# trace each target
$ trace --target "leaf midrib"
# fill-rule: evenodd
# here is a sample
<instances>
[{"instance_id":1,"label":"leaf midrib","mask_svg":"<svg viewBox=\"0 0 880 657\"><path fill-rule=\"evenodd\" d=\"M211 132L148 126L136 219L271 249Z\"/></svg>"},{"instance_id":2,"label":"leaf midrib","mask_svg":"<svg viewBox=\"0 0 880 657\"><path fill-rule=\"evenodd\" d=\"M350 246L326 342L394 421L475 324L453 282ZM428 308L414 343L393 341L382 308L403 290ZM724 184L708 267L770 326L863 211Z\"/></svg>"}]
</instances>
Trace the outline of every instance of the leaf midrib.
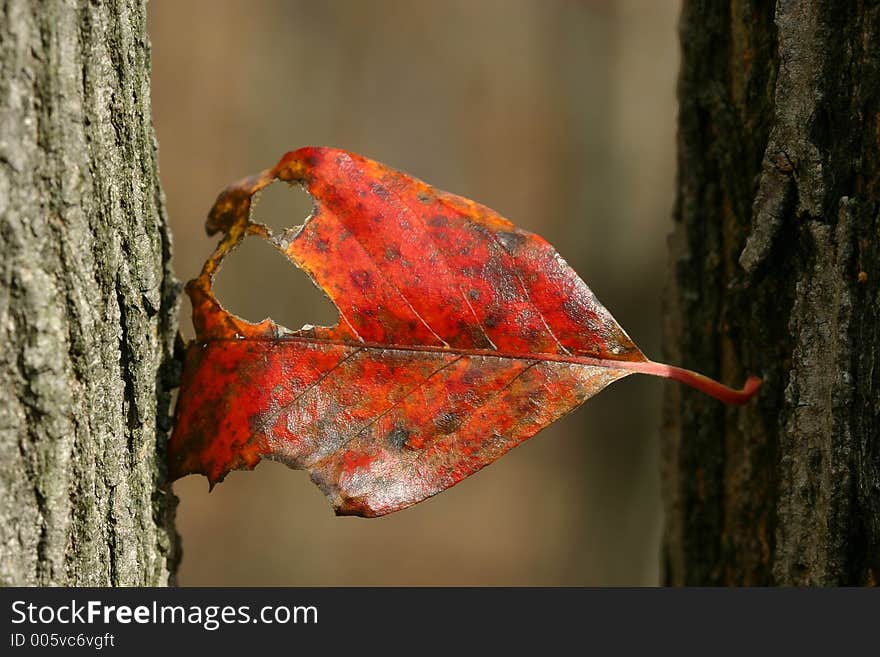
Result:
<instances>
[{"instance_id":1,"label":"leaf midrib","mask_svg":"<svg viewBox=\"0 0 880 657\"><path fill-rule=\"evenodd\" d=\"M403 351L474 357L492 357L505 359L538 361L575 364L613 369L640 371L642 363L651 362L646 359L640 360L606 359L586 356L540 353L523 353L505 352L487 349L466 349L425 345L399 345L365 341L325 339L291 334L277 337L216 338L202 340L196 338L195 343L228 342L269 342L277 344L288 342L299 342L318 345L322 344L370 350L395 351Z\"/></svg>"}]
</instances>

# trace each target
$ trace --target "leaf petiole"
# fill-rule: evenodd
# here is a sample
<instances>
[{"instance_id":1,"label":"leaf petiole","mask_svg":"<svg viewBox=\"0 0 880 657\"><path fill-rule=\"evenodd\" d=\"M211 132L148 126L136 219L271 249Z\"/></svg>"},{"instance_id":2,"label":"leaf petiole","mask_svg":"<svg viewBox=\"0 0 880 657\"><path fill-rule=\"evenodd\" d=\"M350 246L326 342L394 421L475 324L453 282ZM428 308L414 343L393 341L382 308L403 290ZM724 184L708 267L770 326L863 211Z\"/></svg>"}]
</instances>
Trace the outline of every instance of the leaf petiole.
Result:
<instances>
[{"instance_id":1,"label":"leaf petiole","mask_svg":"<svg viewBox=\"0 0 880 657\"><path fill-rule=\"evenodd\" d=\"M742 389L735 389L727 386L711 378L693 371L678 367L648 360L644 361L603 361L607 366L670 379L686 384L727 404L734 405L742 405L749 401L756 393L762 383L762 379L752 376L747 379Z\"/></svg>"}]
</instances>

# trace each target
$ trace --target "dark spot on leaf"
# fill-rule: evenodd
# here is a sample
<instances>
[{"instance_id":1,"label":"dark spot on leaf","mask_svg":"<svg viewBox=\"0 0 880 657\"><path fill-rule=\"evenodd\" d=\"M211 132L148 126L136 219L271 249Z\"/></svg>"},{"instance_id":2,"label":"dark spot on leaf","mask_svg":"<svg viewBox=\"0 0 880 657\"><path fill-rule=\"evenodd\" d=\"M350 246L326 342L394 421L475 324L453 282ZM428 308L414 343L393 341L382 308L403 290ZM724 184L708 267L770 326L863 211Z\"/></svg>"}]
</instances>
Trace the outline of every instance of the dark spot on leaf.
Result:
<instances>
[{"instance_id":1,"label":"dark spot on leaf","mask_svg":"<svg viewBox=\"0 0 880 657\"><path fill-rule=\"evenodd\" d=\"M371 183L370 188L373 194L383 200L388 200L391 195L388 189L382 185L378 183Z\"/></svg>"},{"instance_id":2,"label":"dark spot on leaf","mask_svg":"<svg viewBox=\"0 0 880 657\"><path fill-rule=\"evenodd\" d=\"M410 431L400 426L398 426L390 432L386 438L389 444L396 449L403 449L411 434Z\"/></svg>"},{"instance_id":3,"label":"dark spot on leaf","mask_svg":"<svg viewBox=\"0 0 880 657\"><path fill-rule=\"evenodd\" d=\"M573 320L580 323L584 318L584 314L582 306L573 298L569 298L564 301L562 305L564 312Z\"/></svg>"},{"instance_id":4,"label":"dark spot on leaf","mask_svg":"<svg viewBox=\"0 0 880 657\"><path fill-rule=\"evenodd\" d=\"M364 270L351 271L350 276L352 281L357 287L363 291L366 291L372 288L372 276L371 272Z\"/></svg>"},{"instance_id":5,"label":"dark spot on leaf","mask_svg":"<svg viewBox=\"0 0 880 657\"><path fill-rule=\"evenodd\" d=\"M473 289L470 289L468 295L471 300L478 300L479 298L479 294L477 290Z\"/></svg>"},{"instance_id":6,"label":"dark spot on leaf","mask_svg":"<svg viewBox=\"0 0 880 657\"><path fill-rule=\"evenodd\" d=\"M499 320L495 315L488 315L484 320L484 325L488 328L494 328L498 326Z\"/></svg>"},{"instance_id":7,"label":"dark spot on leaf","mask_svg":"<svg viewBox=\"0 0 880 657\"><path fill-rule=\"evenodd\" d=\"M396 261L400 256L399 248L396 244L387 246L385 250L385 259L388 261Z\"/></svg>"},{"instance_id":8,"label":"dark spot on leaf","mask_svg":"<svg viewBox=\"0 0 880 657\"><path fill-rule=\"evenodd\" d=\"M417 196L418 200L423 203L429 203L432 201L432 197L425 193L421 192L417 194Z\"/></svg>"},{"instance_id":9,"label":"dark spot on leaf","mask_svg":"<svg viewBox=\"0 0 880 657\"><path fill-rule=\"evenodd\" d=\"M521 233L501 231L497 233L497 238L507 251L512 252L517 250L525 242L525 238Z\"/></svg>"},{"instance_id":10,"label":"dark spot on leaf","mask_svg":"<svg viewBox=\"0 0 880 657\"><path fill-rule=\"evenodd\" d=\"M458 415L448 412L443 412L434 417L434 423L437 429L440 434L450 434L457 430L460 425L461 419Z\"/></svg>"},{"instance_id":11,"label":"dark spot on leaf","mask_svg":"<svg viewBox=\"0 0 880 657\"><path fill-rule=\"evenodd\" d=\"M310 167L314 167L318 166L319 162L318 158L314 155L308 155L303 161L306 165Z\"/></svg>"},{"instance_id":12,"label":"dark spot on leaf","mask_svg":"<svg viewBox=\"0 0 880 657\"><path fill-rule=\"evenodd\" d=\"M347 516L352 515L364 517L374 517L379 514L372 508L366 496L349 496L341 495L339 505L334 509L337 516Z\"/></svg>"},{"instance_id":13,"label":"dark spot on leaf","mask_svg":"<svg viewBox=\"0 0 880 657\"><path fill-rule=\"evenodd\" d=\"M517 300L520 296L520 285L515 273L508 269L500 258L493 258L485 263L482 273L490 284L497 297L506 302L511 302Z\"/></svg>"},{"instance_id":14,"label":"dark spot on leaf","mask_svg":"<svg viewBox=\"0 0 880 657\"><path fill-rule=\"evenodd\" d=\"M448 217L439 213L438 215L435 215L428 220L428 224L433 227L444 227L448 225L449 221Z\"/></svg>"},{"instance_id":15,"label":"dark spot on leaf","mask_svg":"<svg viewBox=\"0 0 880 657\"><path fill-rule=\"evenodd\" d=\"M462 383L466 385L470 385L475 383L480 380L481 376L479 370L469 369L462 374Z\"/></svg>"},{"instance_id":16,"label":"dark spot on leaf","mask_svg":"<svg viewBox=\"0 0 880 657\"><path fill-rule=\"evenodd\" d=\"M324 239L318 239L315 244L318 251L323 253L329 251L329 242Z\"/></svg>"}]
</instances>

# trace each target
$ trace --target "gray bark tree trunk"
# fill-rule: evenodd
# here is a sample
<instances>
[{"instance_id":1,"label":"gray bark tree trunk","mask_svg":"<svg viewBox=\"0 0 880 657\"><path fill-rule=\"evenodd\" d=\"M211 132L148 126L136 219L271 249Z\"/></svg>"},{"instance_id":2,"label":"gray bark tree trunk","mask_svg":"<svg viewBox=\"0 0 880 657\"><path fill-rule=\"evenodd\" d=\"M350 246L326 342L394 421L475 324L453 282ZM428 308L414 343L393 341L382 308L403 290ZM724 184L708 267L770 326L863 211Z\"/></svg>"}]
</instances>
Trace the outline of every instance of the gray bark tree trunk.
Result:
<instances>
[{"instance_id":1,"label":"gray bark tree trunk","mask_svg":"<svg viewBox=\"0 0 880 657\"><path fill-rule=\"evenodd\" d=\"M172 581L177 555L173 496L162 490L170 382L174 380L171 353L176 327L177 286L170 267L170 241L157 173L157 152L150 111L149 56L144 3L137 0L111 2L4 0L0 17L0 400L0 585L163 585Z\"/></svg>"},{"instance_id":2,"label":"gray bark tree trunk","mask_svg":"<svg viewBox=\"0 0 880 657\"><path fill-rule=\"evenodd\" d=\"M875 585L880 577L880 89L880 6L873 2L818 0L700 2L685 0L680 26L681 49L678 194L666 299L665 357L737 385L751 372L765 378L759 397L744 408L728 408L681 387L668 386L664 415L665 568L667 584L733 585Z\"/></svg>"}]
</instances>

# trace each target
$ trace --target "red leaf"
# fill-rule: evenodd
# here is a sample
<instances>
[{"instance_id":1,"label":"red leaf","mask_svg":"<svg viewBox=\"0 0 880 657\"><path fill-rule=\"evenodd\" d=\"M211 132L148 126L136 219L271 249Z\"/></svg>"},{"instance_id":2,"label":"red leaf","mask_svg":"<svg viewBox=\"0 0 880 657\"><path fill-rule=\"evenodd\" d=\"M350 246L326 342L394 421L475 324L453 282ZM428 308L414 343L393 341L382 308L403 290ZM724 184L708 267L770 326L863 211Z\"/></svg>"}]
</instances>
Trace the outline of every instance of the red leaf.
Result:
<instances>
[{"instance_id":1,"label":"red leaf","mask_svg":"<svg viewBox=\"0 0 880 657\"><path fill-rule=\"evenodd\" d=\"M488 208L357 155L329 148L305 148L286 154L275 167L227 188L218 198L207 221L208 233L227 233L199 277L188 284L197 336L188 349L169 453L171 478L202 472L214 486L232 469L251 469L265 456L308 471L341 514L379 516L412 505L457 483L567 413L617 379L637 371L677 379L729 403L745 403L761 382L751 377L742 391L732 390L699 374L648 361L579 277L544 239L518 228ZM269 320L254 325L223 310L212 292L212 279L223 258L249 234L266 239L312 277L338 307L341 321L334 327L308 327L291 332ZM276 179L305 185L318 206L305 225L276 236L249 216L252 196Z\"/></svg>"}]
</instances>

